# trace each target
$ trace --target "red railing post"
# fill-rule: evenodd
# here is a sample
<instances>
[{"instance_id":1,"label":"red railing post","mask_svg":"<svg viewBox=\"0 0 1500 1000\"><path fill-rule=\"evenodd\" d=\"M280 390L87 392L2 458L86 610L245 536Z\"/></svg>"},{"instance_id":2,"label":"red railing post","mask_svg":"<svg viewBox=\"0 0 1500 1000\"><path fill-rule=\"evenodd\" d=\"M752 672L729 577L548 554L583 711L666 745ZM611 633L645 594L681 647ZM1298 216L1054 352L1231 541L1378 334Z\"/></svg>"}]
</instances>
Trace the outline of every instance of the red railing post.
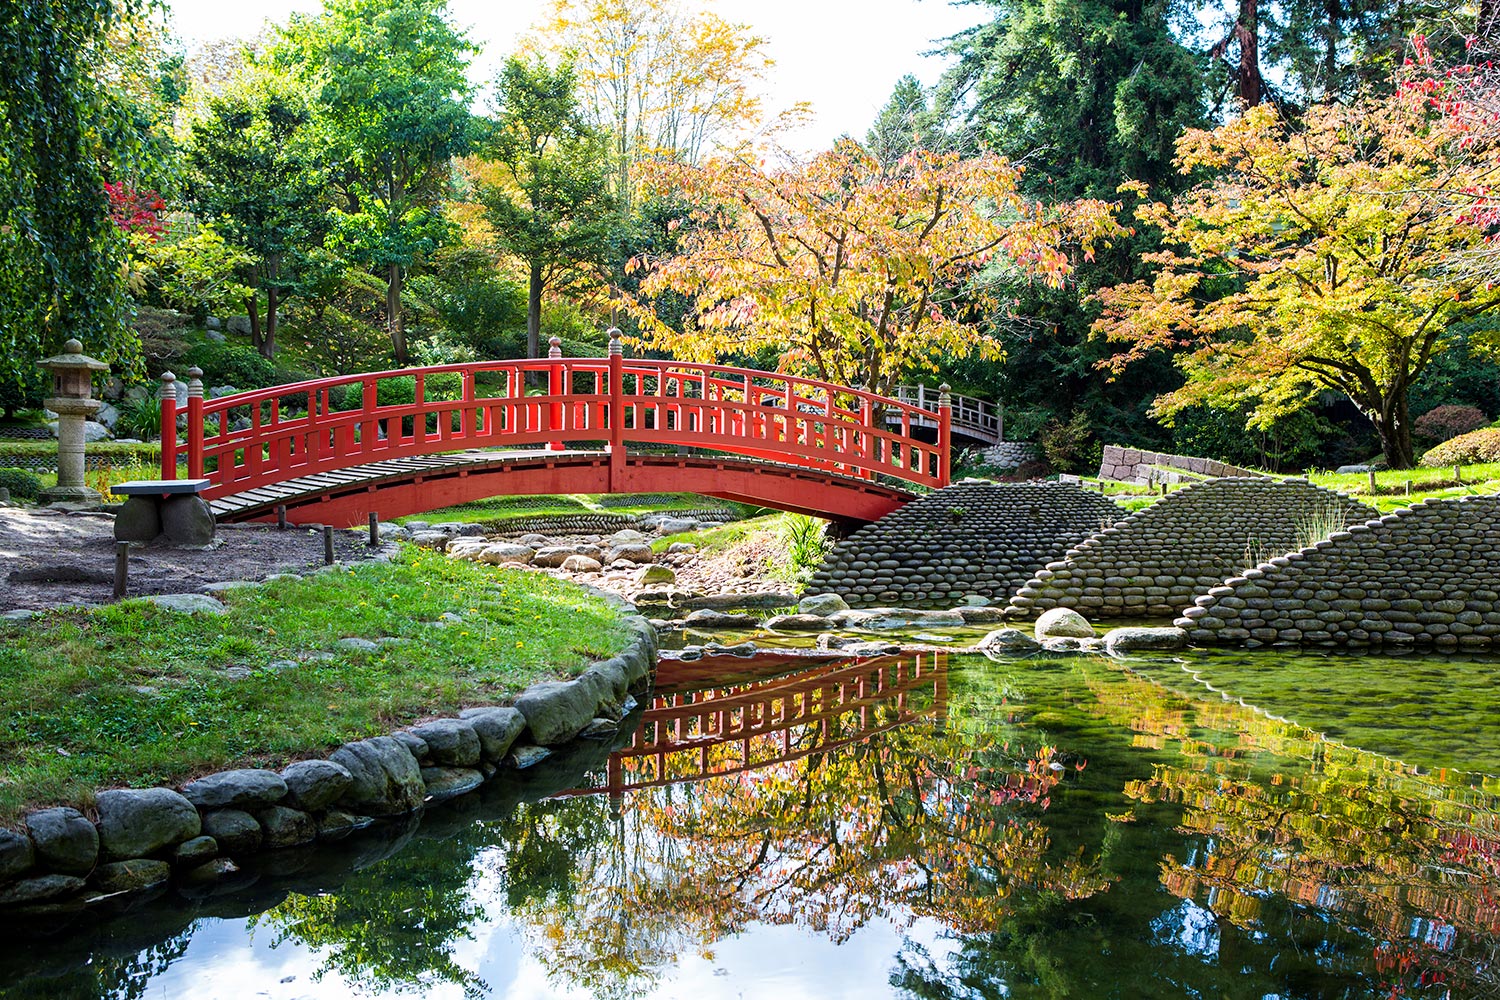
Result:
<instances>
[{"instance_id":1,"label":"red railing post","mask_svg":"<svg viewBox=\"0 0 1500 1000\"><path fill-rule=\"evenodd\" d=\"M549 370L549 394L552 398L549 408L549 430L560 433L564 422L564 405L560 399L564 392L564 375L561 363L562 354L560 337L554 336L550 339L548 358L551 362ZM555 439L548 442L547 449L555 451L564 450L563 440Z\"/></svg>"},{"instance_id":2,"label":"red railing post","mask_svg":"<svg viewBox=\"0 0 1500 1000\"><path fill-rule=\"evenodd\" d=\"M158 394L161 420L160 435L161 463L161 479L166 480L176 479L176 413L177 409L176 376L168 370L161 377L161 384Z\"/></svg>"},{"instance_id":3,"label":"red railing post","mask_svg":"<svg viewBox=\"0 0 1500 1000\"><path fill-rule=\"evenodd\" d=\"M609 409L609 477L612 490L616 482L623 483L626 457L624 434L623 349L620 329L610 327L608 331L609 343L608 349Z\"/></svg>"},{"instance_id":4,"label":"red railing post","mask_svg":"<svg viewBox=\"0 0 1500 1000\"><path fill-rule=\"evenodd\" d=\"M950 463L951 430L952 416L950 386L945 383L940 386L940 393L938 405L939 422L937 448L935 453L938 461L937 484L940 489L949 485L951 476Z\"/></svg>"},{"instance_id":5,"label":"red railing post","mask_svg":"<svg viewBox=\"0 0 1500 1000\"><path fill-rule=\"evenodd\" d=\"M202 371L195 366L188 370L189 379L188 384L187 442L188 477L194 479L203 477L204 425L203 417L204 399L204 389L201 379Z\"/></svg>"}]
</instances>

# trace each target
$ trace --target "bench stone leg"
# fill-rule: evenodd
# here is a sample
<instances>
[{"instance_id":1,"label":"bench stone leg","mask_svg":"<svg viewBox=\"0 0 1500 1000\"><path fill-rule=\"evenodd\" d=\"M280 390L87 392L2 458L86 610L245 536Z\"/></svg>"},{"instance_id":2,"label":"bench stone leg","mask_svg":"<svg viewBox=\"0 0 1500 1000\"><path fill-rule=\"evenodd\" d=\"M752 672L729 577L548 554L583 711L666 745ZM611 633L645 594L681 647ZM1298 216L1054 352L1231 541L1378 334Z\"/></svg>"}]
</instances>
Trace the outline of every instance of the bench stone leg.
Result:
<instances>
[{"instance_id":1,"label":"bench stone leg","mask_svg":"<svg viewBox=\"0 0 1500 1000\"><path fill-rule=\"evenodd\" d=\"M215 537L215 519L207 502L197 496L180 495L166 498L161 504L161 530L171 544L187 546L205 546L211 544Z\"/></svg>"},{"instance_id":2,"label":"bench stone leg","mask_svg":"<svg viewBox=\"0 0 1500 1000\"><path fill-rule=\"evenodd\" d=\"M149 543L162 533L162 521L158 498L133 495L126 500L117 513L114 524L114 536L117 541Z\"/></svg>"}]
</instances>

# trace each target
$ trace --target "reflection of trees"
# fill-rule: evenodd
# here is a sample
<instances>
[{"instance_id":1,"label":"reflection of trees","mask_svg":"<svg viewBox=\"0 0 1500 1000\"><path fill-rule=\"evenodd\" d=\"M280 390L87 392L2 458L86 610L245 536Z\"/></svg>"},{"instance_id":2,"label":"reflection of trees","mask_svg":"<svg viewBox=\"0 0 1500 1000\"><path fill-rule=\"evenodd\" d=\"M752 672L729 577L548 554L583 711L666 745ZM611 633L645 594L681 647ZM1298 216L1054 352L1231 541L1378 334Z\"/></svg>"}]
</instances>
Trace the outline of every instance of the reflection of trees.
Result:
<instances>
[{"instance_id":1,"label":"reflection of trees","mask_svg":"<svg viewBox=\"0 0 1500 1000\"><path fill-rule=\"evenodd\" d=\"M550 973L602 996L637 993L680 953L709 950L714 942L754 923L795 924L842 941L876 915L904 922L927 915L960 930L979 931L1001 926L1024 898L1076 898L1100 891L1108 882L1082 853L1051 858L1048 832L1039 820L1060 777L1048 747L1025 745L999 714L958 712L947 702L944 670L922 690L908 687L884 703L869 694L875 685L844 685L836 697L826 679L812 686L813 698L846 698L817 712L800 701L790 708L739 711L743 703L725 697L692 714L692 726L660 705L658 719L672 719L667 737L625 756L625 788L672 776L700 780L640 789L624 798L613 843L578 858L580 885L590 887L560 907L544 904L525 908ZM808 720L785 729L776 724L788 717ZM918 717L908 725L885 724L904 716ZM745 761L781 761L746 770Z\"/></svg>"},{"instance_id":2,"label":"reflection of trees","mask_svg":"<svg viewBox=\"0 0 1500 1000\"><path fill-rule=\"evenodd\" d=\"M1125 793L1142 804L1165 803L1181 807L1179 831L1191 837L1186 849L1164 856L1160 866L1161 884L1181 898L1202 901L1220 919L1254 931L1279 921L1287 903L1326 912L1347 928L1386 942L1375 947L1373 967L1395 994L1436 973L1472 991L1462 995L1500 995L1491 957L1500 941L1500 781L1447 771L1425 774L1393 760L1325 740L1304 729L1229 702L1186 701L1130 674L1099 672L1089 685L1098 712L1130 726L1152 745L1170 747L1178 756L1155 767L1150 778L1127 783Z\"/></svg>"},{"instance_id":3,"label":"reflection of trees","mask_svg":"<svg viewBox=\"0 0 1500 1000\"><path fill-rule=\"evenodd\" d=\"M487 995L487 987L476 975L453 962L452 949L458 940L473 940L473 926L483 920L483 910L470 892L479 827L456 836L422 842L419 848L350 876L335 892L321 895L293 895L272 909L252 919L252 926L271 928L274 946L290 940L323 952L325 963L316 978L334 970L351 982L394 992L422 993L439 983L458 984L470 998Z\"/></svg>"}]
</instances>

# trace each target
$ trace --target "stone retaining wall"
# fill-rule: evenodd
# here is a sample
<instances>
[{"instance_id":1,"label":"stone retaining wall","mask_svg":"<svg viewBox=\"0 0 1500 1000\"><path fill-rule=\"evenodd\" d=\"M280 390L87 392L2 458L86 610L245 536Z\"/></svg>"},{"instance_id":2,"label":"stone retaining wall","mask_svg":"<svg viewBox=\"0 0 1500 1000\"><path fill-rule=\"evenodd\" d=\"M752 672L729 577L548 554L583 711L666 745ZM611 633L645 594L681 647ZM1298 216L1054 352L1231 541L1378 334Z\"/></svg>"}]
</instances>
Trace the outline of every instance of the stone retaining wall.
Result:
<instances>
[{"instance_id":1,"label":"stone retaining wall","mask_svg":"<svg viewBox=\"0 0 1500 1000\"><path fill-rule=\"evenodd\" d=\"M1348 646L1430 644L1492 649L1500 638L1500 565L1494 557L1495 540L1500 537L1500 497L1487 496L1422 502L1334 534L1330 539L1259 565L1199 598L1177 623L1196 644L1291 643Z\"/></svg>"},{"instance_id":2,"label":"stone retaining wall","mask_svg":"<svg viewBox=\"0 0 1500 1000\"><path fill-rule=\"evenodd\" d=\"M810 582L806 593L838 593L854 608L890 605L949 607L969 594L1004 601L1042 565L1061 556L1071 546L1118 519L1123 511L1112 501L1068 483L991 484L963 482L924 496L836 544Z\"/></svg>"},{"instance_id":3,"label":"stone retaining wall","mask_svg":"<svg viewBox=\"0 0 1500 1000\"><path fill-rule=\"evenodd\" d=\"M1037 458L1036 446L1028 442L1006 441L984 448L981 456L986 464L1000 470L1014 469Z\"/></svg>"},{"instance_id":4,"label":"stone retaining wall","mask_svg":"<svg viewBox=\"0 0 1500 1000\"><path fill-rule=\"evenodd\" d=\"M1375 509L1301 479L1224 478L1185 487L1086 540L1034 575L1011 599L1010 606L1018 614L1031 616L1055 607L1075 608L1092 617L1177 615L1200 595L1262 560L1299 546L1299 535L1314 529L1314 523L1335 519L1344 525L1377 516Z\"/></svg>"},{"instance_id":5,"label":"stone retaining wall","mask_svg":"<svg viewBox=\"0 0 1500 1000\"><path fill-rule=\"evenodd\" d=\"M643 617L626 618L633 634L625 653L593 665L572 681L540 683L522 693L514 705L466 709L457 717L427 721L393 734L344 744L322 760L299 761L280 771L241 769L207 775L180 788L112 789L96 794L96 821L71 808L46 809L26 815L24 832L0 828L0 907L12 914L55 912L117 902L123 896L172 888L184 894L198 893L238 870L231 859L270 850L344 838L383 819L409 817L428 806L461 796L486 784L525 783L529 769L580 734L609 733L625 713L629 692L648 677L656 662L656 631Z\"/></svg>"},{"instance_id":6,"label":"stone retaining wall","mask_svg":"<svg viewBox=\"0 0 1500 1000\"><path fill-rule=\"evenodd\" d=\"M538 514L505 519L504 524L493 533L506 537L537 533L564 535L587 534L609 534L624 528L640 528L650 515L633 515L609 513L581 513L558 515ZM736 512L722 508L704 508L700 509L662 512L669 516L695 520L727 523L738 518Z\"/></svg>"},{"instance_id":7,"label":"stone retaining wall","mask_svg":"<svg viewBox=\"0 0 1500 1000\"><path fill-rule=\"evenodd\" d=\"M1112 445L1104 447L1098 479L1102 479L1138 483L1148 483L1156 481L1178 481L1183 478L1163 474L1163 469L1175 469L1195 475L1210 477L1262 477L1262 473L1237 467L1215 460L1169 454Z\"/></svg>"}]
</instances>

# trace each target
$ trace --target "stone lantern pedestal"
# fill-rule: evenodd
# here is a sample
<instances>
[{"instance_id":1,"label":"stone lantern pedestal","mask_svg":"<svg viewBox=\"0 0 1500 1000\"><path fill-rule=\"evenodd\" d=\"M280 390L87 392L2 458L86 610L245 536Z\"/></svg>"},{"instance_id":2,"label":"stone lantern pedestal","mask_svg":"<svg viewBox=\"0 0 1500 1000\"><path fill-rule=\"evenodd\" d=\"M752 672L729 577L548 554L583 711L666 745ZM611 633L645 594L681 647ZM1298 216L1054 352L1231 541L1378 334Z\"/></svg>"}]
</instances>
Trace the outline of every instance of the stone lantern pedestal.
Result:
<instances>
[{"instance_id":1,"label":"stone lantern pedestal","mask_svg":"<svg viewBox=\"0 0 1500 1000\"><path fill-rule=\"evenodd\" d=\"M58 414L58 473L56 486L41 491L40 499L47 503L99 502L102 498L99 493L85 485L84 425L87 418L100 409L101 401L92 398L92 377L95 372L109 372L109 365L83 354L80 341L70 338L64 345L63 353L39 362L38 366L51 372L53 379L52 396L44 401L45 406Z\"/></svg>"}]
</instances>

